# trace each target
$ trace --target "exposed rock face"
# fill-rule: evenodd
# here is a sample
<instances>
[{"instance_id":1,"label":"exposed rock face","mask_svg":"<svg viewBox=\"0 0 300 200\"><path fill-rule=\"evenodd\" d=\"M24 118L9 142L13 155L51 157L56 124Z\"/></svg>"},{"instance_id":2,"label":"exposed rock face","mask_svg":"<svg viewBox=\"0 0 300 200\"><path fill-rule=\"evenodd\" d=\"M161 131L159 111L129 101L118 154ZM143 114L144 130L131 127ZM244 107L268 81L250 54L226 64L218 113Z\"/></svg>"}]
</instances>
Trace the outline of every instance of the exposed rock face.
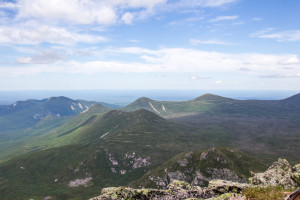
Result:
<instances>
[{"instance_id":1,"label":"exposed rock face","mask_svg":"<svg viewBox=\"0 0 300 200\"><path fill-rule=\"evenodd\" d=\"M300 185L300 164L297 165L293 167L289 164L287 160L283 159L279 159L278 162L274 162L264 173L256 173L253 177L249 179L250 183L254 185L269 186L275 186L279 185L284 187L285 188L299 187Z\"/></svg>"},{"instance_id":2,"label":"exposed rock face","mask_svg":"<svg viewBox=\"0 0 300 200\"><path fill-rule=\"evenodd\" d=\"M124 154L118 155L117 154L115 155L112 154L107 152L107 156L110 162L111 172L122 175L133 172L136 169L147 167L151 165L152 164L151 161L150 157L146 157L144 158L140 156L136 155L136 153L134 152L128 152Z\"/></svg>"},{"instance_id":3,"label":"exposed rock face","mask_svg":"<svg viewBox=\"0 0 300 200\"><path fill-rule=\"evenodd\" d=\"M72 181L69 182L68 186L71 187L86 186L88 186L89 185L91 180L92 180L92 177L86 177L88 178L80 179L76 179Z\"/></svg>"},{"instance_id":4,"label":"exposed rock face","mask_svg":"<svg viewBox=\"0 0 300 200\"><path fill-rule=\"evenodd\" d=\"M168 187L166 190L150 189L136 189L121 187L103 188L101 196L90 199L91 200L106 200L129 199L156 200L170 200L174 199L178 200L189 199L195 199L199 198L204 199L232 199L231 197L235 197L240 199L244 199L241 193L242 190L249 186L246 184L241 184L228 181L218 180L211 181L209 186L206 188L202 188L198 186L192 186L188 183L183 181L174 180ZM226 195L223 194L226 193Z\"/></svg>"},{"instance_id":5,"label":"exposed rock face","mask_svg":"<svg viewBox=\"0 0 300 200\"><path fill-rule=\"evenodd\" d=\"M251 174L250 175L250 170L256 170L253 164L250 160L253 161L252 157L248 157L238 150L230 148L222 148L224 149L210 148L212 149L194 151L187 153L178 155L157 168L144 175L144 177L132 184L135 187L153 187L159 189L167 189L167 185L171 183L175 180L185 181L189 183L193 186L199 186L203 187L208 186L209 181L216 179L221 179L229 181L240 182L246 183ZM259 164L261 169L263 164Z\"/></svg>"},{"instance_id":6,"label":"exposed rock face","mask_svg":"<svg viewBox=\"0 0 300 200\"><path fill-rule=\"evenodd\" d=\"M91 200L113 200L124 199L147 200L190 200L204 199L209 200L246 200L246 196L243 196L242 191L250 187L254 187L275 186L280 185L286 188L293 187L300 187L300 164L296 165L293 167L284 159L280 159L271 165L266 172L255 174L250 180L251 184L241 183L217 179L209 181L208 187L203 187L190 185L188 182L171 179L171 184L167 185L168 181L159 177L150 177L151 179L166 189L135 189L122 187L112 188L104 188L102 191L101 196L90 199ZM183 174L179 172L167 172L169 176L169 179L177 177L184 179ZM197 171L196 176L199 180L196 179L192 182L208 179L199 171ZM206 159L206 155L202 153L202 159Z\"/></svg>"}]
</instances>

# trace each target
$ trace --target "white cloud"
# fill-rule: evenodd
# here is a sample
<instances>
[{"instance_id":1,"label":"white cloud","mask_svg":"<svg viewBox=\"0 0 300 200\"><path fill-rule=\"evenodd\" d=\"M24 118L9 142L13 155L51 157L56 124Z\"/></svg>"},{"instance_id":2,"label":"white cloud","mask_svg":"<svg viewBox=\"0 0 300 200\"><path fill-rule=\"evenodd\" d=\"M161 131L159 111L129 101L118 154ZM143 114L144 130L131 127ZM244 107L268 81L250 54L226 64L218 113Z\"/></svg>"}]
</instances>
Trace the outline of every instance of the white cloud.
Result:
<instances>
[{"instance_id":1,"label":"white cloud","mask_svg":"<svg viewBox=\"0 0 300 200\"><path fill-rule=\"evenodd\" d=\"M203 1L199 0L194 2L202 3L204 7L217 7L225 5L231 3L236 2L236 0L201 0Z\"/></svg>"},{"instance_id":2,"label":"white cloud","mask_svg":"<svg viewBox=\"0 0 300 200\"><path fill-rule=\"evenodd\" d=\"M126 12L122 17L122 21L126 24L132 24L132 22L134 18L134 14L129 12Z\"/></svg>"},{"instance_id":3,"label":"white cloud","mask_svg":"<svg viewBox=\"0 0 300 200\"><path fill-rule=\"evenodd\" d=\"M260 31L258 31L250 35L250 37L254 37L268 39L272 39L276 40L280 42L284 42L286 41L290 42L295 41L300 41L300 30L293 30L277 32L274 32L274 29L270 29L264 29Z\"/></svg>"},{"instance_id":4,"label":"white cloud","mask_svg":"<svg viewBox=\"0 0 300 200\"><path fill-rule=\"evenodd\" d=\"M172 8L189 8L206 7L218 7L225 6L232 3L238 1L236 0L180 0L179 2L173 3L168 3L168 6Z\"/></svg>"},{"instance_id":5,"label":"white cloud","mask_svg":"<svg viewBox=\"0 0 300 200\"><path fill-rule=\"evenodd\" d=\"M25 44L38 44L42 42L45 42L59 44L72 44L78 42L92 43L97 42L101 42L106 41L106 38L99 36L94 36L86 34L80 34L71 32L63 28L54 27L50 26L42 26L38 27L28 28L6 27L0 27L0 43L4 43Z\"/></svg>"},{"instance_id":6,"label":"white cloud","mask_svg":"<svg viewBox=\"0 0 300 200\"><path fill-rule=\"evenodd\" d=\"M196 76L190 76L189 78L193 80L195 80L199 78Z\"/></svg>"},{"instance_id":7,"label":"white cloud","mask_svg":"<svg viewBox=\"0 0 300 200\"><path fill-rule=\"evenodd\" d=\"M211 22L228 21L229 19L229 21L234 20L239 18L239 17L235 15L233 16L219 16L213 19L209 20Z\"/></svg>"},{"instance_id":8,"label":"white cloud","mask_svg":"<svg viewBox=\"0 0 300 200\"><path fill-rule=\"evenodd\" d=\"M18 19L30 18L42 20L48 20L65 21L77 24L104 24L108 25L117 23L120 20L126 23L130 22L130 24L135 16L136 16L145 14L145 10L149 13L156 6L167 1L165 0L104 0L100 1L92 0L63 0L65 1L57 0L19 0L16 5L18 9ZM131 10L135 9L138 15L134 15L125 10Z\"/></svg>"},{"instance_id":9,"label":"white cloud","mask_svg":"<svg viewBox=\"0 0 300 200\"><path fill-rule=\"evenodd\" d=\"M227 5L237 1L238 0L180 0L176 2L175 1L159 0L82 0L19 0L14 3L0 3L0 7L3 7L17 10L17 19L21 20L26 19L33 19L50 21L67 22L78 24L104 24L108 25L115 24L121 21L127 23L131 23L136 18L142 18L150 14L150 15L157 10L174 10L190 8L219 7Z\"/></svg>"},{"instance_id":10,"label":"white cloud","mask_svg":"<svg viewBox=\"0 0 300 200\"><path fill-rule=\"evenodd\" d=\"M44 0L19 0L18 5L19 9L18 18L30 18L52 20L61 20L66 21L83 24L97 23L102 24L110 24L115 23L117 17L115 12L111 6L105 3L100 3L96 5L94 1L84 0L66 0L62 1L58 0L50 0L52 1Z\"/></svg>"},{"instance_id":11,"label":"white cloud","mask_svg":"<svg viewBox=\"0 0 300 200\"><path fill-rule=\"evenodd\" d=\"M201 51L192 49L176 48L164 48L156 50L145 49L136 47L130 47L126 48L114 48L106 49L101 51L102 56L106 55L108 56L113 53L114 56L118 55L122 56L130 53L132 57L136 56L137 60L141 60L135 62L107 60L105 59L85 62L75 61L63 61L51 65L60 72L69 73L92 74L106 72L131 73L146 73L155 72L178 73L233 73L246 73L243 71L247 71L247 75L255 75L282 74L286 73L286 68L285 70L279 62L299 59L298 55L280 54L234 54L229 54L217 52ZM1 68L1 75L12 74L19 68L20 70L17 74L22 74L22 70L26 74L30 73L23 67L15 66L10 70L6 68ZM46 64L43 68L34 70L34 66L30 66L31 72L41 73L44 68L48 72L49 70ZM294 69L289 69L290 74L299 74L299 66L295 65ZM24 59L23 62L33 62L33 60ZM34 65L38 68L42 65Z\"/></svg>"},{"instance_id":12,"label":"white cloud","mask_svg":"<svg viewBox=\"0 0 300 200\"><path fill-rule=\"evenodd\" d=\"M194 39L190 39L190 44L194 46L197 46L199 44L206 44L221 45L230 45L230 43L222 42L224 41L214 40L206 40L206 41Z\"/></svg>"},{"instance_id":13,"label":"white cloud","mask_svg":"<svg viewBox=\"0 0 300 200\"><path fill-rule=\"evenodd\" d=\"M296 74L278 74L264 75L259 76L259 78L300 78L300 73Z\"/></svg>"},{"instance_id":14,"label":"white cloud","mask_svg":"<svg viewBox=\"0 0 300 200\"><path fill-rule=\"evenodd\" d=\"M286 59L279 62L278 64L285 65L295 65L300 64L300 62L299 58L295 56L296 57L290 57Z\"/></svg>"},{"instance_id":15,"label":"white cloud","mask_svg":"<svg viewBox=\"0 0 300 200\"><path fill-rule=\"evenodd\" d=\"M255 17L251 20L256 21L261 21L263 19L259 17Z\"/></svg>"},{"instance_id":16,"label":"white cloud","mask_svg":"<svg viewBox=\"0 0 300 200\"><path fill-rule=\"evenodd\" d=\"M190 25L195 24L195 23L203 20L205 18L203 17L193 17L191 18L187 18L182 20L178 20L170 22L169 25L173 26L177 25L178 26L182 26L182 25L184 26L188 24Z\"/></svg>"},{"instance_id":17,"label":"white cloud","mask_svg":"<svg viewBox=\"0 0 300 200\"><path fill-rule=\"evenodd\" d=\"M199 80L199 79L203 80L208 79L212 79L209 77L200 77L193 75L189 76L190 79L195 80Z\"/></svg>"},{"instance_id":18,"label":"white cloud","mask_svg":"<svg viewBox=\"0 0 300 200\"><path fill-rule=\"evenodd\" d=\"M132 39L128 41L131 41L129 42L135 43L139 43L141 41L134 39Z\"/></svg>"},{"instance_id":19,"label":"white cloud","mask_svg":"<svg viewBox=\"0 0 300 200\"><path fill-rule=\"evenodd\" d=\"M17 8L16 7L16 4L9 2L0 2L0 8L13 9Z\"/></svg>"},{"instance_id":20,"label":"white cloud","mask_svg":"<svg viewBox=\"0 0 300 200\"><path fill-rule=\"evenodd\" d=\"M64 60L65 58L61 52L59 53L53 50L49 49L45 50L40 50L35 54L29 57L22 57L17 59L17 63L20 64L43 64L56 63L56 62Z\"/></svg>"}]
</instances>

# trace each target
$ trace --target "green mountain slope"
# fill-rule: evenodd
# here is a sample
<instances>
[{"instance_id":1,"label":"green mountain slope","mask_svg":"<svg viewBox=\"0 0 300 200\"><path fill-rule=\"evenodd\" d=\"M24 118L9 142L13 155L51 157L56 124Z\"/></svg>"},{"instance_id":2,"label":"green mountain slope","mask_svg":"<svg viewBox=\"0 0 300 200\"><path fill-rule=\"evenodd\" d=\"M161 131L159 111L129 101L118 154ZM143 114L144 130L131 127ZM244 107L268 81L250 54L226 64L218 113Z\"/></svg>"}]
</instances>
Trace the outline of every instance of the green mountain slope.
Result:
<instances>
[{"instance_id":1,"label":"green mountain slope","mask_svg":"<svg viewBox=\"0 0 300 200\"><path fill-rule=\"evenodd\" d=\"M199 183L207 181L214 172L224 178L233 177L241 181L249 175L249 170L257 170L265 166L236 150L226 148L222 150L206 151L209 163L199 159L205 150L194 151L194 150L217 146L230 146L236 140L237 136L218 126L189 127L169 121L152 112L144 109L131 112L116 110L109 111L101 114L102 107L97 105L89 110L76 116L70 121L48 134L39 137L24 147L33 152L14 158L0 165L0 195L2 199L41 199L49 196L53 199L83 199L97 195L100 189L104 187L134 184L142 184L149 185L154 184L145 180L152 180L144 174L153 169L155 176L164 178L165 168L169 173L169 177L181 176L182 172L188 181L196 179L190 174L202 172L197 179ZM178 153L193 151L192 156ZM250 143L254 149L256 148L255 143ZM212 168L210 172L204 169ZM206 179L200 179L202 174ZM164 163L174 156L168 163ZM183 170L180 174L177 170ZM139 183L134 181L139 179Z\"/></svg>"},{"instance_id":2,"label":"green mountain slope","mask_svg":"<svg viewBox=\"0 0 300 200\"><path fill-rule=\"evenodd\" d=\"M0 162L1 162L19 154L38 149L43 149L40 144L39 147L23 148L25 144L37 138L50 133L54 130L61 126L65 128L67 126L72 128L80 122L84 122L87 118L87 116L97 113L107 112L110 109L99 104L95 105L97 103L80 100L74 100L64 97L52 97L44 100L30 100L17 102L10 106L0 106L0 123L1 127L0 134ZM79 118L75 116L79 114Z\"/></svg>"},{"instance_id":3,"label":"green mountain slope","mask_svg":"<svg viewBox=\"0 0 300 200\"><path fill-rule=\"evenodd\" d=\"M134 187L157 188L164 189L174 180L186 181L192 185L199 186L206 186L210 180L216 179L220 179L238 182L246 182L252 172L262 171L266 169L267 165L256 158L248 155L234 148L214 148L208 149L194 151L178 154L157 168L149 171L141 178L129 184Z\"/></svg>"},{"instance_id":4,"label":"green mountain slope","mask_svg":"<svg viewBox=\"0 0 300 200\"><path fill-rule=\"evenodd\" d=\"M69 132L71 132L77 129L84 124L86 120L95 115L98 115L109 111L109 108L105 107L100 104L95 104L88 109L79 114L74 116L64 117L60 117L49 115L42 119L36 124L31 127L24 129L20 131L16 131L2 137L0 141L1 146L0 149L0 160L6 160L14 156L22 154L33 151L35 151L52 147L61 146L74 143L74 140L69 140L65 138L61 138L58 140L53 140L57 137L61 135L65 135Z\"/></svg>"},{"instance_id":5,"label":"green mountain slope","mask_svg":"<svg viewBox=\"0 0 300 200\"><path fill-rule=\"evenodd\" d=\"M46 196L51 196L55 199L81 199L93 196L99 192L99 188L115 185L125 185L141 176L150 169L157 166L174 155L190 147L186 145L189 140L192 142L192 138L186 128L170 122L147 110L140 110L133 112L113 111L100 115L95 115L87 120L81 127L65 135L56 135L63 140L72 135L74 136L73 144L30 153L10 160L0 165L0 194L3 199L14 199L35 198L39 199Z\"/></svg>"},{"instance_id":6,"label":"green mountain slope","mask_svg":"<svg viewBox=\"0 0 300 200\"><path fill-rule=\"evenodd\" d=\"M4 106L0 106L0 125L1 129L0 136L8 132L30 127L37 123L42 119L50 115L60 117L69 116L73 116L77 114L86 110L97 102L92 102L80 100L74 100L64 97L51 97L51 98L40 100L36 100L18 101L12 105Z\"/></svg>"}]
</instances>

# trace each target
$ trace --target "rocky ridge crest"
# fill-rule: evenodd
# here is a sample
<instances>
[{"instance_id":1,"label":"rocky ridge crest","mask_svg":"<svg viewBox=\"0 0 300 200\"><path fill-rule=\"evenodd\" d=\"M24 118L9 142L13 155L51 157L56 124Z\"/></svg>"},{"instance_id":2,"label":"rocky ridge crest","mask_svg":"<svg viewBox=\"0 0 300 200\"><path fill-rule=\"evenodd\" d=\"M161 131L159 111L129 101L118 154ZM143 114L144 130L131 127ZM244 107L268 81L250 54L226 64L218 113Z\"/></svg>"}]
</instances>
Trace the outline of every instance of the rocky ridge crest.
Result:
<instances>
[{"instance_id":1,"label":"rocky ridge crest","mask_svg":"<svg viewBox=\"0 0 300 200\"><path fill-rule=\"evenodd\" d=\"M204 199L211 200L215 199L224 200L244 200L247 198L242 193L242 191L250 187L256 187L277 186L279 185L285 188L289 188L300 187L300 164L296 165L293 167L284 159L279 159L278 161L273 163L264 173L257 173L249 179L249 183L243 183L221 180L210 180L208 187L192 186L188 182L175 180L170 184L168 185L167 189L162 190L158 189L135 189L123 187L116 187L104 188L100 196L89 199L91 200L115 200L119 199L162 200L169 200L173 199L182 200L189 200Z\"/></svg>"}]
</instances>

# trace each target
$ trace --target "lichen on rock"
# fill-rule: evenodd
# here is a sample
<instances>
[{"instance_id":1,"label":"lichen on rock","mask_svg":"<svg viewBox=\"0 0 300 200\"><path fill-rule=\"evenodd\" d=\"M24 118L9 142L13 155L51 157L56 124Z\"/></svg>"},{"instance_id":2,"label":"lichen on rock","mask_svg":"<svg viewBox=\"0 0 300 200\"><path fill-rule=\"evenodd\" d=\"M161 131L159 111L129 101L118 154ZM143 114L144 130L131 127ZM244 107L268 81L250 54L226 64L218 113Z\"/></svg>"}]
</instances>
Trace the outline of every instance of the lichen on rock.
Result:
<instances>
[{"instance_id":1,"label":"lichen on rock","mask_svg":"<svg viewBox=\"0 0 300 200\"><path fill-rule=\"evenodd\" d=\"M292 167L287 160L283 159L278 159L278 161L273 163L265 172L261 173L256 173L253 177L249 178L250 183L254 185L267 186L281 186L285 188L289 188L298 187L300 186L300 169L299 165Z\"/></svg>"}]
</instances>

